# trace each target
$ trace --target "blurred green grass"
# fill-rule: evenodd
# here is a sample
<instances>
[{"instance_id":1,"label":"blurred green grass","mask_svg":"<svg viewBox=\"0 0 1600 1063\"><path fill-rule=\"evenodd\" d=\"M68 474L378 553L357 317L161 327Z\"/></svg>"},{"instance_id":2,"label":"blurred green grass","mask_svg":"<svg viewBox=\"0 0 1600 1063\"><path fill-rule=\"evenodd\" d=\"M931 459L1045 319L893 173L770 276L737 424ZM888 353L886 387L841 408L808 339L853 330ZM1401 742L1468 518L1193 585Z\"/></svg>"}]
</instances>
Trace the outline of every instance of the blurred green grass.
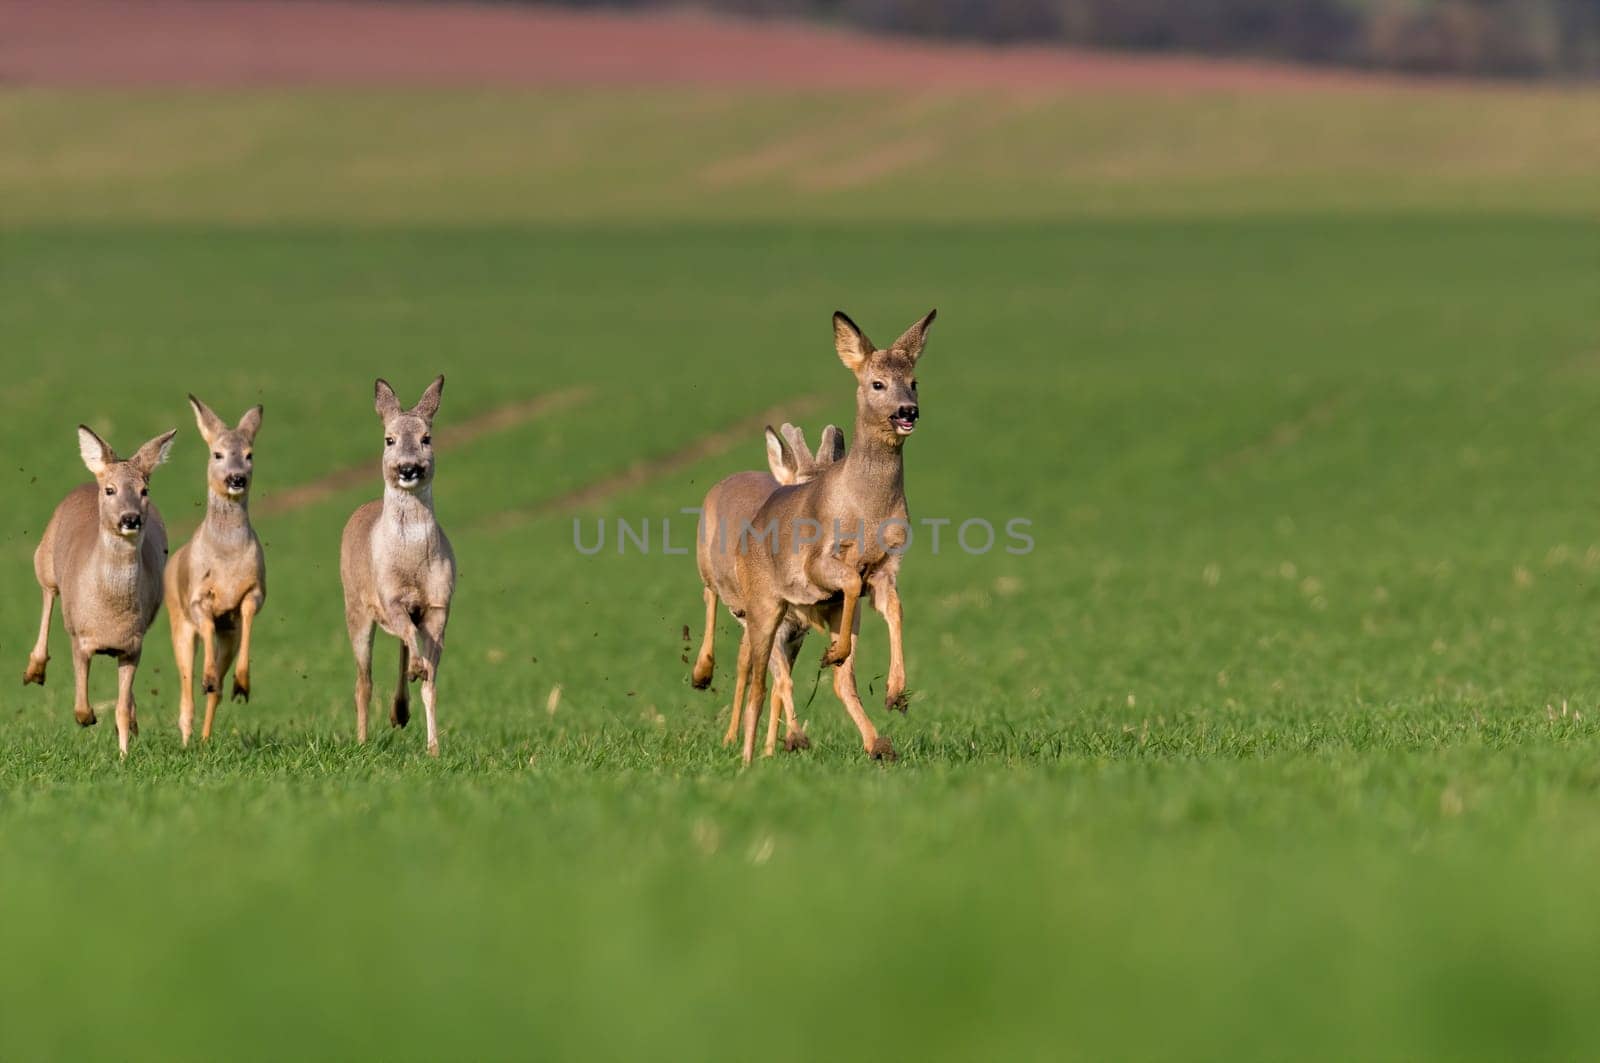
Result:
<instances>
[{"instance_id":1,"label":"blurred green grass","mask_svg":"<svg viewBox=\"0 0 1600 1063\"><path fill-rule=\"evenodd\" d=\"M40 522L80 473L71 426L86 419L124 448L175 424L185 433L153 492L175 526L193 521L203 476L184 391L230 413L264 401L256 501L377 455L369 381L381 372L407 397L446 371L438 509L461 558L461 588L442 677L443 759L431 763L410 730L355 749L335 556L341 520L371 489L258 519L272 568L250 707L226 706L210 749L180 750L164 619L140 670L142 737L124 766L106 729L76 730L59 629L51 685L0 702L0 1050L8 1056L745 1057L1562 1057L1594 1053L1588 969L1600 930L1582 886L1600 869L1596 575L1600 553L1587 487L1600 471L1599 223L1541 161L1485 179L1493 212L1443 191L1411 211L1404 151L1328 198L1291 172L1241 183L1224 211L1157 164L1107 189L1148 186L1148 206L1103 218L996 171L960 197L929 167L862 190L805 192L783 184L705 195L645 164L697 145L625 136L661 125L610 100L494 97L488 127L537 111L586 142L557 190L595 220L489 195L476 155L410 136L463 98L302 96L81 98L16 92L0 98L28 135L1 142L1 396L0 656L21 670L38 615L28 559ZM1026 556L916 550L904 566L913 710L886 724L903 757L892 769L866 763L807 646L797 683L814 749L743 772L717 742L733 626L724 620L718 694L689 690L681 629L699 622L698 584L689 557L578 554L571 520L673 518L719 476L762 462L759 437L573 511L564 496L778 405L824 396L808 425L849 418L851 381L832 354L826 315L840 305L881 341L934 304L941 312L920 377L926 417L907 454L913 517L1031 518L1038 549ZM1122 155L1158 159L1198 107L1295 112L1294 102L1151 98L1102 100L1127 115ZM247 156L213 170L182 160L195 128L155 136L174 112L220 114L274 149L258 184ZM726 104L725 142L757 149L771 120L826 127L841 105L762 99ZM456 447L451 432L506 404L575 387L582 401ZM86 150L105 132L107 169L72 178L39 129ZM533 138L502 160L509 190L543 181ZM882 625L867 618L861 682L881 694ZM365 155L400 188L387 199L339 160ZM1551 159L1577 127L1552 119L1532 160ZM1364 138L1379 99L1337 103ZM1515 109L1531 96L1481 94L1472 107ZM711 104L662 94L661 112Z\"/></svg>"},{"instance_id":2,"label":"blurred green grass","mask_svg":"<svg viewBox=\"0 0 1600 1063\"><path fill-rule=\"evenodd\" d=\"M696 89L547 91L312 90L227 92L10 90L0 95L0 226L40 221L391 224L551 221L612 222L814 220L1024 220L1094 216L1478 210L1592 214L1600 205L1600 95L1580 89L1414 89L1335 92L1163 93L728 92Z\"/></svg>"}]
</instances>

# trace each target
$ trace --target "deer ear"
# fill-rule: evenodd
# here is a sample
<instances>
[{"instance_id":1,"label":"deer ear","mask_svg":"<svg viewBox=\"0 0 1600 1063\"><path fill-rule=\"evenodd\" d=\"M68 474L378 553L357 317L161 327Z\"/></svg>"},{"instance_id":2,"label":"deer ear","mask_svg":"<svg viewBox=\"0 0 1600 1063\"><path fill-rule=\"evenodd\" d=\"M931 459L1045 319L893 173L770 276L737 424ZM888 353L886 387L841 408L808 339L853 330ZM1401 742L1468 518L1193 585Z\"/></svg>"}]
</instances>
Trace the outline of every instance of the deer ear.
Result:
<instances>
[{"instance_id":1,"label":"deer ear","mask_svg":"<svg viewBox=\"0 0 1600 1063\"><path fill-rule=\"evenodd\" d=\"M841 311L836 311L833 317L833 322L836 350L843 364L854 373L860 372L875 349L870 341L847 315Z\"/></svg>"},{"instance_id":2,"label":"deer ear","mask_svg":"<svg viewBox=\"0 0 1600 1063\"><path fill-rule=\"evenodd\" d=\"M791 485L795 483L797 473L793 455L787 444L771 426L766 426L765 435L769 468L774 478L782 485Z\"/></svg>"},{"instance_id":3,"label":"deer ear","mask_svg":"<svg viewBox=\"0 0 1600 1063\"><path fill-rule=\"evenodd\" d=\"M196 419L198 429L203 439L209 444L218 436L224 434L227 430L225 423L207 406L191 393L188 398Z\"/></svg>"},{"instance_id":4,"label":"deer ear","mask_svg":"<svg viewBox=\"0 0 1600 1063\"><path fill-rule=\"evenodd\" d=\"M263 410L262 405L256 405L244 414L239 423L236 431L252 444L261 425Z\"/></svg>"},{"instance_id":5,"label":"deer ear","mask_svg":"<svg viewBox=\"0 0 1600 1063\"><path fill-rule=\"evenodd\" d=\"M787 422L778 428L782 439L786 442L795 458L797 466L797 476L806 477L814 474L814 458L805 438L802 428Z\"/></svg>"},{"instance_id":6,"label":"deer ear","mask_svg":"<svg viewBox=\"0 0 1600 1063\"><path fill-rule=\"evenodd\" d=\"M843 459L846 451L844 437L838 426L830 424L823 429L816 454L816 461L818 465L832 464Z\"/></svg>"},{"instance_id":7,"label":"deer ear","mask_svg":"<svg viewBox=\"0 0 1600 1063\"><path fill-rule=\"evenodd\" d=\"M937 310L930 310L925 316L909 328L895 341L894 348L909 356L915 362L922 355L926 340L926 333L936 316Z\"/></svg>"},{"instance_id":8,"label":"deer ear","mask_svg":"<svg viewBox=\"0 0 1600 1063\"><path fill-rule=\"evenodd\" d=\"M117 458L110 446L88 427L80 424L78 428L78 432L81 458L88 469L96 478L100 477L109 466L117 462Z\"/></svg>"},{"instance_id":9,"label":"deer ear","mask_svg":"<svg viewBox=\"0 0 1600 1063\"><path fill-rule=\"evenodd\" d=\"M375 409L381 418L386 421L391 417L400 412L400 405L397 397L393 389L386 380L380 378L375 381Z\"/></svg>"},{"instance_id":10,"label":"deer ear","mask_svg":"<svg viewBox=\"0 0 1600 1063\"><path fill-rule=\"evenodd\" d=\"M439 409L445 377L441 374L428 386L412 412L431 422Z\"/></svg>"},{"instance_id":11,"label":"deer ear","mask_svg":"<svg viewBox=\"0 0 1600 1063\"><path fill-rule=\"evenodd\" d=\"M145 443L129 460L147 478L156 467L167 462L177 430L173 429Z\"/></svg>"}]
</instances>

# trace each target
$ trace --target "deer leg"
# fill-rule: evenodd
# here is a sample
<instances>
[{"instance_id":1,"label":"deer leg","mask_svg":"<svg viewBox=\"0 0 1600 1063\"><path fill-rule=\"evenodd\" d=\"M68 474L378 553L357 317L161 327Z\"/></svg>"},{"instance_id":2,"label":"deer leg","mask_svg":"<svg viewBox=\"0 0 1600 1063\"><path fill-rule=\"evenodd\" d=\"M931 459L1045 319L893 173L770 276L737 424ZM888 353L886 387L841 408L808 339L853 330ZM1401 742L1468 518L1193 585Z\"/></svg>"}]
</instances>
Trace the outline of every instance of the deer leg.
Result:
<instances>
[{"instance_id":1,"label":"deer leg","mask_svg":"<svg viewBox=\"0 0 1600 1063\"><path fill-rule=\"evenodd\" d=\"M422 619L422 610L413 611L397 600L388 604L387 628L395 633L409 652L409 666L406 674L409 681L427 681L433 661L421 644L418 621Z\"/></svg>"},{"instance_id":2,"label":"deer leg","mask_svg":"<svg viewBox=\"0 0 1600 1063\"><path fill-rule=\"evenodd\" d=\"M97 718L89 702L88 686L91 652L75 639L72 649L75 683L74 716L79 725L85 727L97 724Z\"/></svg>"},{"instance_id":3,"label":"deer leg","mask_svg":"<svg viewBox=\"0 0 1600 1063\"><path fill-rule=\"evenodd\" d=\"M861 735L865 751L874 759L894 760L897 756L888 738L879 734L868 716L857 691L854 668L854 656L853 651L835 672L833 681L834 691L844 705Z\"/></svg>"},{"instance_id":4,"label":"deer leg","mask_svg":"<svg viewBox=\"0 0 1600 1063\"><path fill-rule=\"evenodd\" d=\"M783 705L786 723L784 746L785 750L791 752L810 748L809 738L797 720L793 694L793 668L799 652L803 645L806 632L802 627L785 647L785 659L789 676Z\"/></svg>"},{"instance_id":5,"label":"deer leg","mask_svg":"<svg viewBox=\"0 0 1600 1063\"><path fill-rule=\"evenodd\" d=\"M735 688L731 707L729 724L723 740L724 747L732 744L739 738L742 707L748 680L749 670L746 652L748 637L748 626L741 620L741 637L736 659Z\"/></svg>"},{"instance_id":6,"label":"deer leg","mask_svg":"<svg viewBox=\"0 0 1600 1063\"><path fill-rule=\"evenodd\" d=\"M347 621L356 667L355 703L357 718L357 743L365 744L367 737L367 719L372 690L372 660L374 633L374 623L370 618L349 616Z\"/></svg>"},{"instance_id":7,"label":"deer leg","mask_svg":"<svg viewBox=\"0 0 1600 1063\"><path fill-rule=\"evenodd\" d=\"M399 647L397 684L391 708L391 723L393 727L404 728L410 720L409 698L410 668L410 654L407 646L403 641Z\"/></svg>"},{"instance_id":8,"label":"deer leg","mask_svg":"<svg viewBox=\"0 0 1600 1063\"><path fill-rule=\"evenodd\" d=\"M764 751L764 756L772 756L775 752L780 713L788 721L785 747L792 750L795 731L793 697L793 665L804 636L804 630L796 631L786 623L781 626L769 663L773 674L773 689L768 710L768 730Z\"/></svg>"},{"instance_id":9,"label":"deer leg","mask_svg":"<svg viewBox=\"0 0 1600 1063\"><path fill-rule=\"evenodd\" d=\"M31 653L23 681L24 685L32 683L44 686L48 659L48 635L57 593L55 589L42 587L42 614L37 641Z\"/></svg>"},{"instance_id":10,"label":"deer leg","mask_svg":"<svg viewBox=\"0 0 1600 1063\"><path fill-rule=\"evenodd\" d=\"M206 603L202 603L198 609L201 619L198 629L202 645L202 659L203 663L202 680L203 691L208 697L221 689L220 673L217 667L215 619Z\"/></svg>"},{"instance_id":11,"label":"deer leg","mask_svg":"<svg viewBox=\"0 0 1600 1063\"><path fill-rule=\"evenodd\" d=\"M701 644L691 676L692 686L697 689L704 689L710 685L714 672L714 645L718 603L716 594L710 586L705 586L703 593L706 609L705 626Z\"/></svg>"},{"instance_id":12,"label":"deer leg","mask_svg":"<svg viewBox=\"0 0 1600 1063\"><path fill-rule=\"evenodd\" d=\"M823 665L841 666L853 653L853 639L857 606L862 589L862 582L859 572L851 569L841 582L844 595L842 616L837 635L822 659Z\"/></svg>"},{"instance_id":13,"label":"deer leg","mask_svg":"<svg viewBox=\"0 0 1600 1063\"><path fill-rule=\"evenodd\" d=\"M776 646L768 664L772 682L765 713L768 721L767 737L763 746L763 757L769 757L774 755L778 722L781 715L784 696L784 685L788 677L787 669L782 666L782 649Z\"/></svg>"},{"instance_id":14,"label":"deer leg","mask_svg":"<svg viewBox=\"0 0 1600 1063\"><path fill-rule=\"evenodd\" d=\"M137 654L118 658L118 696L116 708L116 719L120 757L126 759L133 727L133 688L140 657Z\"/></svg>"},{"instance_id":15,"label":"deer leg","mask_svg":"<svg viewBox=\"0 0 1600 1063\"><path fill-rule=\"evenodd\" d=\"M238 660L234 672L231 700L249 702L251 691L251 654L254 620L262 602L259 592L253 591L245 596L240 606L240 627Z\"/></svg>"},{"instance_id":16,"label":"deer leg","mask_svg":"<svg viewBox=\"0 0 1600 1063\"><path fill-rule=\"evenodd\" d=\"M903 615L895 578L890 574L872 582L873 606L884 616L889 636L889 669L885 699L886 710L905 713L908 709L903 642Z\"/></svg>"},{"instance_id":17,"label":"deer leg","mask_svg":"<svg viewBox=\"0 0 1600 1063\"><path fill-rule=\"evenodd\" d=\"M777 632L783 613L783 604L779 602L751 608L747 614L746 646L744 656L747 662L748 674L746 698L741 722L744 730L743 759L747 766L753 759L757 726L765 698L768 662L772 656Z\"/></svg>"},{"instance_id":18,"label":"deer leg","mask_svg":"<svg viewBox=\"0 0 1600 1063\"><path fill-rule=\"evenodd\" d=\"M172 618L172 638L179 683L179 724L181 739L184 746L188 746L192 733L195 704L193 691L195 643L197 635L194 626L174 612Z\"/></svg>"},{"instance_id":19,"label":"deer leg","mask_svg":"<svg viewBox=\"0 0 1600 1063\"><path fill-rule=\"evenodd\" d=\"M428 673L422 684L421 690L425 713L427 736L427 752L434 757L439 757L439 744L436 711L436 689L438 669L442 656L444 635L448 620L448 608L432 608L425 613L422 621L428 644L427 649L430 654Z\"/></svg>"},{"instance_id":20,"label":"deer leg","mask_svg":"<svg viewBox=\"0 0 1600 1063\"><path fill-rule=\"evenodd\" d=\"M216 638L215 645L217 676L225 675L238 650L240 635L237 630L224 631ZM202 741L209 741L212 733L216 711L222 699L222 689L219 681L216 689L206 692L206 705L202 731Z\"/></svg>"}]
</instances>

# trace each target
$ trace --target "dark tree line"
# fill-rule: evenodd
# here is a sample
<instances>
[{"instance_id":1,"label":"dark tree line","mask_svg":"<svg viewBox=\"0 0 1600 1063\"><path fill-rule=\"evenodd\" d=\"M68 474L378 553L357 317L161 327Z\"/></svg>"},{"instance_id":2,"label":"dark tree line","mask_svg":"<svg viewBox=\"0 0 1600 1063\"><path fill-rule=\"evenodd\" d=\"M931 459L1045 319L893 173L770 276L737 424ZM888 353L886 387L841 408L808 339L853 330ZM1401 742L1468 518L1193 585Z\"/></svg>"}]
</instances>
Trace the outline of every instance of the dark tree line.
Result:
<instances>
[{"instance_id":1,"label":"dark tree line","mask_svg":"<svg viewBox=\"0 0 1600 1063\"><path fill-rule=\"evenodd\" d=\"M1600 0L699 0L699 6L749 15L811 17L890 32L999 42L1046 41L1114 48L1250 56L1404 71L1511 76L1592 77L1600 74ZM682 5L682 0L561 0L575 6L640 7Z\"/></svg>"}]
</instances>

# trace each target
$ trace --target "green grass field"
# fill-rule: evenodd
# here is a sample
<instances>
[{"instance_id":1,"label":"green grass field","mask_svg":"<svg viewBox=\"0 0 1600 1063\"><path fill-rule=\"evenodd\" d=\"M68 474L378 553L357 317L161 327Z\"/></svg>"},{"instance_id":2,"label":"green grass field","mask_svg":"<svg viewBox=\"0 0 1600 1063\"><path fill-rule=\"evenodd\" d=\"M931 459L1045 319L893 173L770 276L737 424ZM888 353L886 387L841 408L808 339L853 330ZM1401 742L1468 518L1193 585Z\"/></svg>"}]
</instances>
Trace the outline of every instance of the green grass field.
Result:
<instances>
[{"instance_id":1,"label":"green grass field","mask_svg":"<svg viewBox=\"0 0 1600 1063\"><path fill-rule=\"evenodd\" d=\"M173 425L183 434L152 490L181 542L202 504L203 457L183 395L193 390L227 416L264 402L255 496L271 574L249 707L226 705L209 748L181 749L164 615L139 673L143 735L120 764L111 725L78 730L59 619L49 687L6 690L0 759L0 1057L27 1058L1586 1058L1600 1051L1592 972L1600 928L1588 887L1600 872L1600 298L1600 96L1479 92L1264 100L1135 96L1069 101L877 100L862 138L959 127L1016 156L1014 167L958 136L904 171L857 164L857 185L805 184L769 141L856 114L854 97L384 95L103 96L0 93L0 454L0 661L19 678L38 619L30 553L53 504L83 475L72 427L86 420L124 450ZM676 518L725 474L763 462L759 431L706 457L697 444L772 408L849 423L852 381L832 353L827 315L842 306L882 343L931 306L941 310L920 374L925 417L906 454L912 516L1032 520L1032 554L913 550L902 571L913 709L886 724L901 761L869 763L807 645L796 678L814 748L744 770L719 743L735 626L724 620L716 694L690 690L682 630L701 613L692 557L574 550L573 520ZM356 748L336 562L342 521L378 484L273 513L272 496L378 454L371 377L386 375L409 402L443 370L438 507L460 557L460 586L441 678L442 759L428 759L417 726ZM450 437L496 409L557 392L557 409L452 446ZM862 693L882 724L883 626L865 618ZM706 176L706 149L764 163ZM392 687L393 645L382 646L378 699ZM98 662L95 701L114 696L113 668Z\"/></svg>"}]
</instances>

